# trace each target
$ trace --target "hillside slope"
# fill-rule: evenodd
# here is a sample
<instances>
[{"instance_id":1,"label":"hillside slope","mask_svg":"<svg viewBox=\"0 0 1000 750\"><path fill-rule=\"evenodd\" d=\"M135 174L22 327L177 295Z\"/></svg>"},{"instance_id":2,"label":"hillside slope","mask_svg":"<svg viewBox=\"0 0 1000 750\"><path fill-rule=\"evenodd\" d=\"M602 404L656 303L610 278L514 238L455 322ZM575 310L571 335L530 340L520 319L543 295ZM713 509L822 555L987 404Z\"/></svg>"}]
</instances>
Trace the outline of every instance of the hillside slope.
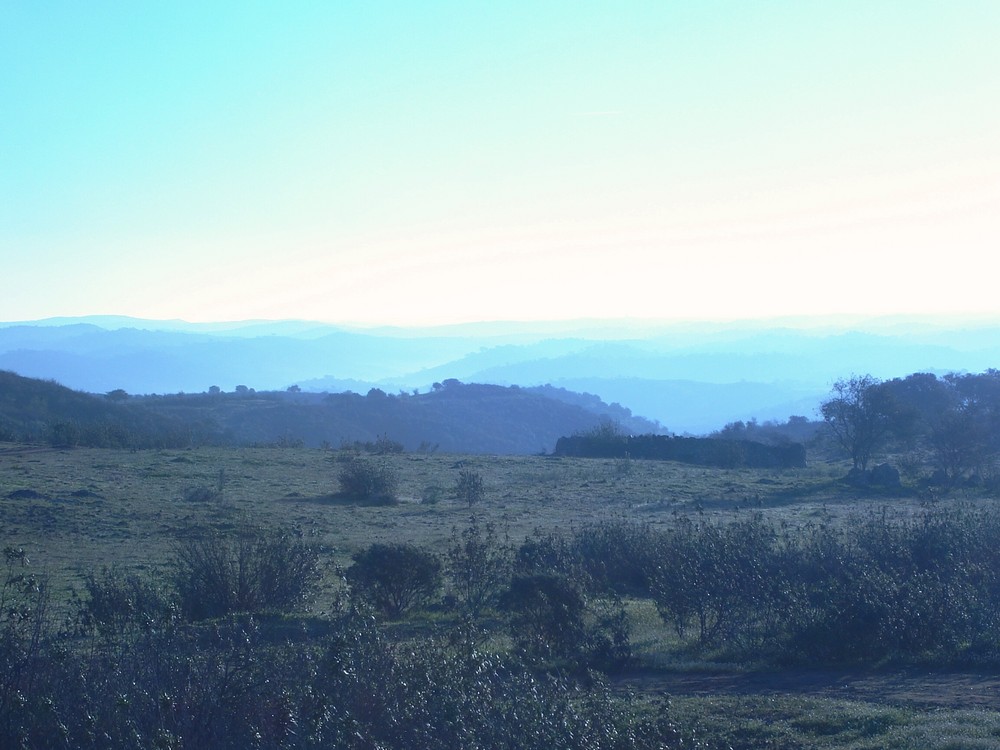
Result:
<instances>
[{"instance_id":1,"label":"hillside slope","mask_svg":"<svg viewBox=\"0 0 1000 750\"><path fill-rule=\"evenodd\" d=\"M181 423L168 415L154 412L140 405L120 403L106 397L78 392L54 382L23 377L7 371L0 371L0 440L44 441L59 445L85 444L100 447L124 447L175 446L187 444L194 439L205 439L204 426L194 421Z\"/></svg>"},{"instance_id":2,"label":"hillside slope","mask_svg":"<svg viewBox=\"0 0 1000 750\"><path fill-rule=\"evenodd\" d=\"M384 436L402 444L406 450L433 449L449 452L515 454L550 452L560 436L588 431L607 419L618 421L625 430L647 432L657 429L653 423L633 417L626 409L608 407L604 415L582 406L522 388L450 382L428 393L391 395L374 388L365 396L354 393L328 394L278 392L231 394L208 394L142 398L152 410L181 420L210 419L223 441L242 443L301 442L310 446L330 445L336 447L345 442L370 442Z\"/></svg>"},{"instance_id":3,"label":"hillside slope","mask_svg":"<svg viewBox=\"0 0 1000 750\"><path fill-rule=\"evenodd\" d=\"M74 391L57 384L0 371L0 439L46 441L54 444L136 448L214 444L302 443L314 447L358 441L369 442L385 436L402 444L407 450L428 449L472 453L525 454L551 451L559 437L593 429L604 420L618 421L629 432L655 431L655 424L635 417L621 406L608 406L593 397L578 396L587 406L571 402L572 394L560 393L561 399L519 388L448 382L429 393L389 395L374 388L365 397L355 393L321 394L282 391L259 393L245 388L236 393L179 394L167 396L127 396L123 392L102 397Z\"/></svg>"}]
</instances>

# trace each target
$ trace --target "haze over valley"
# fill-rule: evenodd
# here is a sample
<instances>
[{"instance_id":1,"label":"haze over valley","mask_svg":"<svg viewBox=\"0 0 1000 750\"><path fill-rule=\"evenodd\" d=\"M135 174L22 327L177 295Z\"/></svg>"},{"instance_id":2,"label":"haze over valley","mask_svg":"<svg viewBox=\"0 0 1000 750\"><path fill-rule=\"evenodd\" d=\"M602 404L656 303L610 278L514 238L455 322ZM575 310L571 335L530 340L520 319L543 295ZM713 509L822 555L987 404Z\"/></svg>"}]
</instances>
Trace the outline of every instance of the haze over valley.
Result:
<instances>
[{"instance_id":1,"label":"haze over valley","mask_svg":"<svg viewBox=\"0 0 1000 750\"><path fill-rule=\"evenodd\" d=\"M203 393L213 386L231 393L238 385L259 391L284 391L293 385L307 393L427 392L445 380L530 388L547 385L614 403L674 434L705 434L736 420L783 421L794 414L817 420L819 404L836 379L863 372L884 379L915 373L981 372L1000 362L1000 327L984 321L909 318L756 322L655 324L636 321L576 321L406 328L363 329L298 321L201 324L105 317L0 324L0 368L33 378L51 379L77 390L99 394L121 389L130 394Z\"/></svg>"}]
</instances>

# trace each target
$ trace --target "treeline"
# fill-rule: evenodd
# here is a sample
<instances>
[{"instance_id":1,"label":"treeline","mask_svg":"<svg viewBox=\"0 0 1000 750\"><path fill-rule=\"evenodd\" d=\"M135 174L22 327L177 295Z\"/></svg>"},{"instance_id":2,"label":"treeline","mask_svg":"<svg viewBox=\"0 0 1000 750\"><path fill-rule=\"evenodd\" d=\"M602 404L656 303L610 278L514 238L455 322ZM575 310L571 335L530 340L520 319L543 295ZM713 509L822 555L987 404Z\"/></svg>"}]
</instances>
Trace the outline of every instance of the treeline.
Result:
<instances>
[{"instance_id":1,"label":"treeline","mask_svg":"<svg viewBox=\"0 0 1000 750\"><path fill-rule=\"evenodd\" d=\"M239 444L265 444L277 442L297 442L310 447L337 446L345 442L371 442L388 433L407 450L414 451L436 446L439 451L457 453L534 454L550 451L560 434L592 428L602 417L589 409L525 389L446 380L425 393L402 392L393 394L374 387L366 393L313 394L294 391L263 393L248 390L242 393L197 394L138 398L152 410L185 420L210 419L227 442ZM643 419L635 423L649 425Z\"/></svg>"},{"instance_id":2,"label":"treeline","mask_svg":"<svg viewBox=\"0 0 1000 750\"><path fill-rule=\"evenodd\" d=\"M992 369L980 374L950 374L940 377L925 372L885 381L868 376L856 376L836 382L830 398L821 405L824 419L833 437L852 459L855 475L863 479L873 457L891 451L915 467L929 468L929 482L941 485L984 482L994 484L999 480L998 463L1000 456L1000 371Z\"/></svg>"},{"instance_id":3,"label":"treeline","mask_svg":"<svg viewBox=\"0 0 1000 750\"><path fill-rule=\"evenodd\" d=\"M785 421L767 420L762 422L752 419L746 421L740 420L728 423L722 428L710 434L708 437L731 440L745 440L772 445L780 445L792 442L807 445L815 442L822 432L824 425L822 421L813 421L802 415L791 415Z\"/></svg>"}]
</instances>

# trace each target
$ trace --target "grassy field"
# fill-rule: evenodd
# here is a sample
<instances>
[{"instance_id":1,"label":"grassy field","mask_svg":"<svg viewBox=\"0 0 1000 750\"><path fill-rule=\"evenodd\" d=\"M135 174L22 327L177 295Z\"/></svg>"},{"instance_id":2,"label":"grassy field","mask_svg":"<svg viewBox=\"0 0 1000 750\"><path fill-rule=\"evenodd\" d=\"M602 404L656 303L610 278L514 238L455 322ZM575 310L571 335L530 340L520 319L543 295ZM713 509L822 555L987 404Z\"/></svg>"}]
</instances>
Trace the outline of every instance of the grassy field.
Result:
<instances>
[{"instance_id":1,"label":"grassy field","mask_svg":"<svg viewBox=\"0 0 1000 750\"><path fill-rule=\"evenodd\" d=\"M288 448L217 448L134 452L94 449L59 450L27 447L0 451L0 535L5 545L21 546L60 583L69 585L81 571L116 563L144 570L157 570L168 557L172 543L193 529L209 526L224 530L246 518L264 525L290 525L307 538L331 549L336 562L346 562L353 552L373 542L403 540L432 547L439 546L469 518L470 508L455 497L455 487L461 470L477 471L484 479L485 499L473 509L478 516L507 528L512 539L519 540L537 530L562 530L608 519L627 519L656 525L673 523L678 513L725 514L752 508L799 523L834 518L865 499L846 494L835 478L844 472L840 465L781 471L707 469L665 462L561 458L540 456L500 457L429 454L396 454L371 459L387 462L399 479L398 505L367 506L338 498L338 454L326 451Z\"/></svg>"},{"instance_id":2,"label":"grassy field","mask_svg":"<svg viewBox=\"0 0 1000 750\"><path fill-rule=\"evenodd\" d=\"M201 527L232 528L247 519L264 526L287 526L331 552L325 592L315 606L321 612L339 583L335 568L348 562L352 553L375 541L408 541L440 550L473 511L454 497L460 471L477 471L484 479L485 499L472 509L480 517L498 523L515 543L536 531L565 530L612 518L668 526L684 515L722 516L755 510L788 524L833 523L858 509L884 505L916 509L929 500L909 491L874 496L839 483L847 468L841 463L821 463L802 470L719 470L668 463L564 458L400 454L372 458L387 461L399 478L399 503L385 506L351 503L337 495L338 453L289 448L200 449L161 451L58 450L9 445L0 450L0 544L23 547L36 566L52 576L56 596L63 600L84 572L115 564L150 572L162 571L176 542ZM1000 684L990 675L806 671L763 673L748 666L703 662L684 655L648 601L628 602L639 669L617 681L622 690L671 695L676 719L719 747L926 748L1000 748ZM993 498L963 497L962 501L993 505Z\"/></svg>"}]
</instances>

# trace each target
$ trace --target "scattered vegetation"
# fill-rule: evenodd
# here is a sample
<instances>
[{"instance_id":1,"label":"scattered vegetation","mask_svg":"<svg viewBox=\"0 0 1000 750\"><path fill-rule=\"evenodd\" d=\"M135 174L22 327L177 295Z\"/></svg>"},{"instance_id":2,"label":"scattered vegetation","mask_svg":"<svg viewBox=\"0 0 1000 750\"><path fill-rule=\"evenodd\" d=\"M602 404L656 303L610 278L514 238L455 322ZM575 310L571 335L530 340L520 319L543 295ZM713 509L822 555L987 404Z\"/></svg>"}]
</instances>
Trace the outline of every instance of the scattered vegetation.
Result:
<instances>
[{"instance_id":1,"label":"scattered vegetation","mask_svg":"<svg viewBox=\"0 0 1000 750\"><path fill-rule=\"evenodd\" d=\"M782 687L764 695L754 681L826 671L921 676L959 670L985 680L1000 664L1000 532L992 473L997 453L995 372L984 375L861 383L881 390L879 439L856 455L862 482L840 481L855 461L829 425L828 441L810 444L810 468L725 469L643 460L628 452L616 458L444 456L369 447L350 446L333 454L344 503L329 496L330 453L295 446L188 450L55 450L13 443L0 455L0 505L5 556L0 585L0 747L254 747L258 748L480 746L631 748L662 747L992 747L1000 729L1000 705L964 711L967 689L928 719L909 698L809 696ZM676 690L686 677L706 675L747 682L740 691ZM902 482L890 493L870 481L882 460L904 468ZM466 474L481 491L472 502L460 487ZM137 398L118 396L102 404L130 408ZM429 395L448 398L461 386L451 383Z\"/></svg>"},{"instance_id":2,"label":"scattered vegetation","mask_svg":"<svg viewBox=\"0 0 1000 750\"><path fill-rule=\"evenodd\" d=\"M404 445L398 441L392 439L386 435L381 435L374 441L362 441L358 440L350 441L342 441L341 446L341 451L353 451L359 453L366 453L378 455L384 455L404 453Z\"/></svg>"}]
</instances>

